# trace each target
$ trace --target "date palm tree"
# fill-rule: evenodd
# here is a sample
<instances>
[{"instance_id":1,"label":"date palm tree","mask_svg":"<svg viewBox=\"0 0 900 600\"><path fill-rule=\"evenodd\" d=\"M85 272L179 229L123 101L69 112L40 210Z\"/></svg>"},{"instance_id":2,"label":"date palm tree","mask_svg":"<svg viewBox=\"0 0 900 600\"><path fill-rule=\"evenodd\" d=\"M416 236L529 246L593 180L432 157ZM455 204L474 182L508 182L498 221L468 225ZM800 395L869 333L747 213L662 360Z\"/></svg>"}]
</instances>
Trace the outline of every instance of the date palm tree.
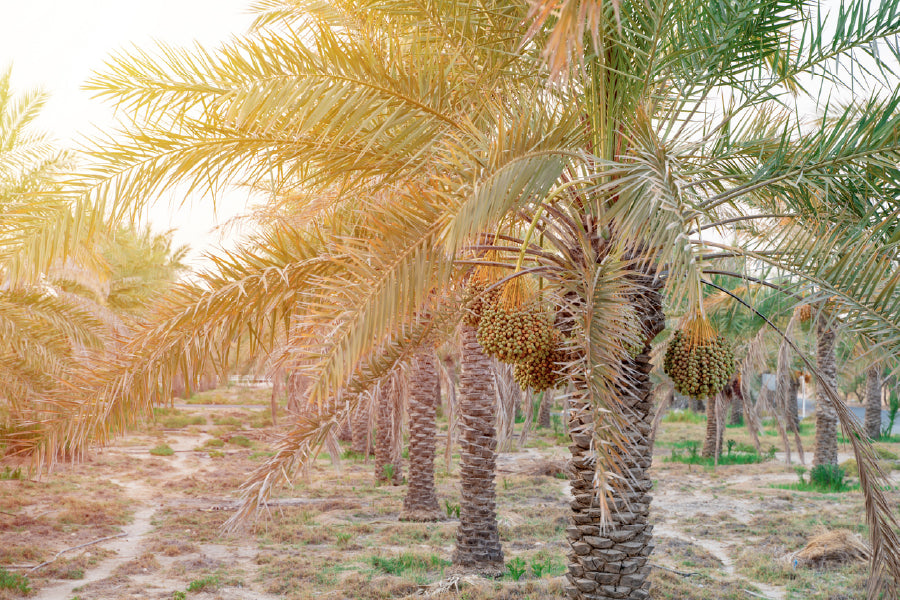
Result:
<instances>
[{"instance_id":1,"label":"date palm tree","mask_svg":"<svg viewBox=\"0 0 900 600\"><path fill-rule=\"evenodd\" d=\"M217 50L140 52L117 57L89 87L135 114L137 122L95 153L96 166L84 192L98 202L116 192L108 212L115 216L137 209L148 194L179 182L196 191L220 191L228 182L275 178L280 186L306 192L308 221L331 219L328 239L317 238L314 225L271 236L277 257L260 244L222 261L201 285L183 288L153 326L131 340L128 362L109 366L63 419L46 424L38 456L50 457L61 439L78 446L118 430L153 405L156 382L169 376L177 359L197 366L227 348L236 332L252 326L255 344L265 344L266 332L283 333L285 316L304 331L280 360L309 361L310 397L321 409L299 422L244 487L245 503L231 523L253 514L282 475L307 460L368 388L438 332L448 332L460 317L459 289L468 265L492 250L511 277L540 276L567 340L559 370L573 385L573 492L568 595L574 598L648 598L651 438L650 350L665 323L664 302L689 316L703 315L701 290L718 260L740 258L781 270L814 286L818 300L835 297L835 313L885 348L900 348L896 253L893 179L900 154L898 101L877 45L900 32L900 17L889 3L843 5L826 33L806 2L535 2L319 3L264 1L257 29ZM900 547L889 505L876 484L873 453L852 434L858 429L826 377L818 383L849 435L858 459L874 551L870 595L900 577ZM841 85L841 64L871 65L872 82L883 84L883 99L849 105L819 124L805 124L790 108L806 77ZM725 245L701 234L739 222L769 230L769 234ZM490 449L489 432L476 419L463 435L481 436L480 447ZM484 560L500 560L500 548L486 539ZM531 7L534 25L523 42L521 27ZM318 190L340 189L334 201L321 202ZM475 388L462 402L475 401L483 391ZM862 248L866 264L850 264Z\"/></svg>"}]
</instances>

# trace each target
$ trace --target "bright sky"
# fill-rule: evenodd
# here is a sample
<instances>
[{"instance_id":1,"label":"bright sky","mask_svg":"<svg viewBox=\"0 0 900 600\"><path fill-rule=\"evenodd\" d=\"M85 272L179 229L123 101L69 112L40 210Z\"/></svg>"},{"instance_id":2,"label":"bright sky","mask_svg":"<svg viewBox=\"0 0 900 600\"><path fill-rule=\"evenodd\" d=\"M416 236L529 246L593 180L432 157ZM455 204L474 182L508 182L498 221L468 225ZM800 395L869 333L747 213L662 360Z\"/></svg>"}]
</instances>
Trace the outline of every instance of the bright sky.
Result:
<instances>
[{"instance_id":1,"label":"bright sky","mask_svg":"<svg viewBox=\"0 0 900 600\"><path fill-rule=\"evenodd\" d=\"M98 126L110 126L115 118L112 108L94 100L79 87L95 70L99 70L112 52L136 46L149 49L158 41L181 45L191 45L196 41L206 45L213 45L247 29L253 18L247 11L251 0L0 0L0 69L13 64L13 87L18 90L41 87L52 95L38 124L63 144L69 145ZM177 227L176 244L188 243L196 250L201 250L219 238L209 232L215 225L241 212L247 201L246 195L238 192L234 196L220 199L215 215L208 202L194 202L192 206L174 211L165 200L151 210L150 219L157 231Z\"/></svg>"}]
</instances>

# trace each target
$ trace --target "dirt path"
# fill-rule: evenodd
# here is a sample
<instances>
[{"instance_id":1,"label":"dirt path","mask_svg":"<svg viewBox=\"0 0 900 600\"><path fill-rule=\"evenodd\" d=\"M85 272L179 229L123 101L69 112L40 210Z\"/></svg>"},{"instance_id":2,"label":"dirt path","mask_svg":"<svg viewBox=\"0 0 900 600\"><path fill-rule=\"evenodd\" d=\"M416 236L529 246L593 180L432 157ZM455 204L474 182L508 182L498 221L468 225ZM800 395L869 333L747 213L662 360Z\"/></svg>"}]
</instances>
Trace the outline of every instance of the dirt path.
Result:
<instances>
[{"instance_id":1,"label":"dirt path","mask_svg":"<svg viewBox=\"0 0 900 600\"><path fill-rule=\"evenodd\" d=\"M697 538L675 528L666 523L654 525L654 536L668 537L688 541L702 548L708 552L722 563L722 569L727 576L741 579L756 587L769 600L784 600L786 596L786 590L782 588L773 586L747 578L736 572L730 552L732 544L727 544L716 540Z\"/></svg>"},{"instance_id":2,"label":"dirt path","mask_svg":"<svg viewBox=\"0 0 900 600\"><path fill-rule=\"evenodd\" d=\"M95 567L85 572L84 579L66 581L57 585L41 589L35 597L36 600L56 600L73 597L75 589L108 578L120 566L138 557L144 536L150 532L153 528L151 521L157 509L152 507L143 507L134 512L132 524L122 527L126 536L105 542L98 546L116 553L116 555L102 562Z\"/></svg>"},{"instance_id":3,"label":"dirt path","mask_svg":"<svg viewBox=\"0 0 900 600\"><path fill-rule=\"evenodd\" d=\"M131 504L135 507L131 523L121 528L125 536L97 544L96 548L111 551L115 554L86 570L82 579L63 582L41 589L35 597L36 600L58 600L72 597L78 589L97 584L106 589L102 597L116 597L118 585L113 582L104 587L104 580L115 580L118 571L141 558L146 552L150 534L155 530L154 521L157 514L169 506L178 504L178 498L168 497L163 491L168 483L183 481L199 472L209 461L204 454L189 452L210 436L201 435L181 435L170 442L176 453L168 458L165 469L156 472L152 484L140 478L110 478L109 482L122 488ZM256 553L253 548L232 548L217 544L203 544L200 554L213 560L236 559L243 567L252 566ZM158 573L150 574L144 569L129 573L129 583L144 583L149 589L176 590L184 585L179 580L163 577ZM113 448L107 451L112 455L128 456L129 462L150 460L146 450L136 452L134 448ZM245 590L238 595L220 594L222 598L268 599L277 597L257 594ZM156 556L156 560L165 568L175 562L171 557ZM201 504L210 504L201 500Z\"/></svg>"}]
</instances>

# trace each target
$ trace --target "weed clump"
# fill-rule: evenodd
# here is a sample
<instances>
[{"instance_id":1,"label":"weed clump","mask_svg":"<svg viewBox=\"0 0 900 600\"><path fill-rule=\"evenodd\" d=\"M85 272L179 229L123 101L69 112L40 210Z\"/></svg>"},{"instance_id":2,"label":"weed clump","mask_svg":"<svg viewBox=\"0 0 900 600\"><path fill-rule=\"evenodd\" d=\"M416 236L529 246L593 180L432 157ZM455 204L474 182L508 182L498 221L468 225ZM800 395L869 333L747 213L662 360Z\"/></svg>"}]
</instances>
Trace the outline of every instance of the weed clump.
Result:
<instances>
[{"instance_id":1,"label":"weed clump","mask_svg":"<svg viewBox=\"0 0 900 600\"><path fill-rule=\"evenodd\" d=\"M393 575L402 575L410 571L417 572L421 572L437 568L441 569L451 564L450 562L441 558L435 554L431 554L427 555L405 552L395 557L370 556L370 560L373 567L385 573Z\"/></svg>"},{"instance_id":2,"label":"weed clump","mask_svg":"<svg viewBox=\"0 0 900 600\"><path fill-rule=\"evenodd\" d=\"M0 568L0 589L7 589L16 591L24 595L30 594L31 592L30 582L28 578L22 575L10 572L3 568Z\"/></svg>"},{"instance_id":3,"label":"weed clump","mask_svg":"<svg viewBox=\"0 0 900 600\"><path fill-rule=\"evenodd\" d=\"M170 456L174 454L174 450L166 444L161 444L149 450L150 454L156 456Z\"/></svg>"}]
</instances>

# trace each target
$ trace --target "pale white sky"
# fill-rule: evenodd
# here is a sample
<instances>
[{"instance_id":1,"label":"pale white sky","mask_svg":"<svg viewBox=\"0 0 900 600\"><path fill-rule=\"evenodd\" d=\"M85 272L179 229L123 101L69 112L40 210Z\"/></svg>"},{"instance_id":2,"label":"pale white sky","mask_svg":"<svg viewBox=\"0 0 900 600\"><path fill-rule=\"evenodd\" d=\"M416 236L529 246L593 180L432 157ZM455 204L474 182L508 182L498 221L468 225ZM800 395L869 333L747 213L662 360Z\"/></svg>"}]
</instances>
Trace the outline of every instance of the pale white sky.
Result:
<instances>
[{"instance_id":1,"label":"pale white sky","mask_svg":"<svg viewBox=\"0 0 900 600\"><path fill-rule=\"evenodd\" d=\"M114 120L112 108L93 99L79 87L96 70L101 69L111 52L136 46L150 50L156 41L191 46L195 41L212 46L234 34L246 31L253 19L248 10L251 0L0 0L0 68L13 65L13 86L18 91L42 86L51 96L38 124L63 144L73 146L76 140L97 126L110 126ZM168 200L161 202L151 210L150 217L155 229L177 228L176 243L188 243L196 250L201 250L218 239L209 232L214 225L239 213L246 204L247 196L238 192L229 197L220 198L215 216L208 202L199 201L179 210L171 210ZM168 198L178 204L178 198Z\"/></svg>"}]
</instances>

